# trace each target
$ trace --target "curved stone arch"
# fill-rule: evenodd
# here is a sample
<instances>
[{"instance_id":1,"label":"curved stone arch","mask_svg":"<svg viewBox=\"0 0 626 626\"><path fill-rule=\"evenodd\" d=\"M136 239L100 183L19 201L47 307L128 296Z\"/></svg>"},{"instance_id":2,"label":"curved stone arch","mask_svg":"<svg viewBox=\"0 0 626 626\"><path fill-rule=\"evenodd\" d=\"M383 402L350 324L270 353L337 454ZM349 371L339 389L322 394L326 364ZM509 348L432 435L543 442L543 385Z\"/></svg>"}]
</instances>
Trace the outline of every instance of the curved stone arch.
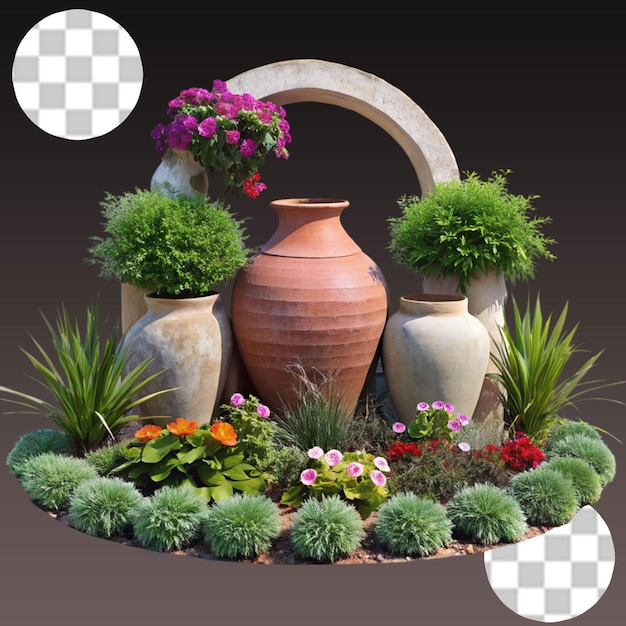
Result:
<instances>
[{"instance_id":1,"label":"curved stone arch","mask_svg":"<svg viewBox=\"0 0 626 626\"><path fill-rule=\"evenodd\" d=\"M243 72L227 81L228 89L234 93L251 93L255 98L269 100L280 106L300 102L316 102L336 105L351 110L364 116L386 131L403 149L415 170L423 195L431 191L435 183L459 179L459 169L451 148L441 132L420 107L403 92L377 76L349 66L327 61L311 59L297 59L272 63Z\"/></svg>"}]
</instances>

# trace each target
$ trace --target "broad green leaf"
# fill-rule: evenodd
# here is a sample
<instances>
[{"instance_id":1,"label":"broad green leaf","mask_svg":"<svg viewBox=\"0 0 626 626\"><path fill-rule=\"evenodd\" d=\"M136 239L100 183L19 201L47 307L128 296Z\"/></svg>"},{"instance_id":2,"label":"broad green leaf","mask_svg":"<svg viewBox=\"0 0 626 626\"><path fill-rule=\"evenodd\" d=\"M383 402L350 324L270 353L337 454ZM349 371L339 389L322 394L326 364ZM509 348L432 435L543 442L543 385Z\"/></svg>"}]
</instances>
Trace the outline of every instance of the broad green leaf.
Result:
<instances>
[{"instance_id":1,"label":"broad green leaf","mask_svg":"<svg viewBox=\"0 0 626 626\"><path fill-rule=\"evenodd\" d=\"M166 455L175 450L179 450L182 444L180 440L177 436L169 434L150 441L144 446L142 454L142 461L148 463L157 463L163 459Z\"/></svg>"}]
</instances>

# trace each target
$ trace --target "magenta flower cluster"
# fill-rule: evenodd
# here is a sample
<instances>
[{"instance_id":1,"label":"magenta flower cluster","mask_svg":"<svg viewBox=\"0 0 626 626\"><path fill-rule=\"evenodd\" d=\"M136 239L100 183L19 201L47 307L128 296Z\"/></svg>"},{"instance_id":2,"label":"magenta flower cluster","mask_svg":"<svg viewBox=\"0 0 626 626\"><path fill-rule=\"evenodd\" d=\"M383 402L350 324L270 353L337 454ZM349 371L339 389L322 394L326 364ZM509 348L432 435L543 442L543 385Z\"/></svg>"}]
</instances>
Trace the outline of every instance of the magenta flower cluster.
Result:
<instances>
[{"instance_id":1,"label":"magenta flower cluster","mask_svg":"<svg viewBox=\"0 0 626 626\"><path fill-rule=\"evenodd\" d=\"M234 94L228 90L226 83L215 79L211 92L203 88L186 89L168 103L167 116L172 119L166 124L157 124L151 132L157 151L164 152L168 147L180 150L189 150L197 161L212 172L222 172L225 182L224 198L231 190L237 198L243 193L255 199L267 186L261 181L258 170L268 153L273 152L277 158L286 159L290 156L286 147L292 140L284 109L270 102L258 100L249 94Z\"/></svg>"}]
</instances>

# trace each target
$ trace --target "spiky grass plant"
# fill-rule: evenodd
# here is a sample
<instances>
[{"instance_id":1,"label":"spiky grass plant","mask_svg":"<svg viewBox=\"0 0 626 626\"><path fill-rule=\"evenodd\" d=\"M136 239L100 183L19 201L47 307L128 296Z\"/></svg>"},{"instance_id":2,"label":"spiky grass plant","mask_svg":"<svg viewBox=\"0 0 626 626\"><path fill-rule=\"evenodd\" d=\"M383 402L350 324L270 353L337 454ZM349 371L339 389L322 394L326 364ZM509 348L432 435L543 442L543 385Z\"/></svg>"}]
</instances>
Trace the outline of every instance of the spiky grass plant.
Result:
<instances>
[{"instance_id":1,"label":"spiky grass plant","mask_svg":"<svg viewBox=\"0 0 626 626\"><path fill-rule=\"evenodd\" d=\"M350 436L350 431L352 424L352 416L345 413L342 407L341 400L333 391L333 373L319 374L318 381L304 369L300 363L290 365L289 369L296 381L294 385L297 401L290 406L284 405L277 419L277 427L273 437L279 445L295 445L305 451L318 445L324 449L345 449Z\"/></svg>"},{"instance_id":2,"label":"spiky grass plant","mask_svg":"<svg viewBox=\"0 0 626 626\"><path fill-rule=\"evenodd\" d=\"M380 507L374 528L374 532L379 542L393 553L403 556L426 556L432 554L449 543L452 538L452 524L443 505L411 493L401 493L393 496Z\"/></svg>"},{"instance_id":3,"label":"spiky grass plant","mask_svg":"<svg viewBox=\"0 0 626 626\"><path fill-rule=\"evenodd\" d=\"M267 470L271 476L271 482L282 489L298 483L300 479L300 475L307 467L309 460L307 453L299 447L294 445L276 448L271 447L270 458Z\"/></svg>"},{"instance_id":4,"label":"spiky grass plant","mask_svg":"<svg viewBox=\"0 0 626 626\"><path fill-rule=\"evenodd\" d=\"M101 476L106 476L116 467L122 464L126 459L121 451L127 446L128 441L121 441L110 445L106 445L86 453L84 459L91 465L92 465Z\"/></svg>"},{"instance_id":5,"label":"spiky grass plant","mask_svg":"<svg viewBox=\"0 0 626 626\"><path fill-rule=\"evenodd\" d=\"M320 500L312 498L306 500L294 515L290 537L295 554L306 559L312 559L319 562L333 563L340 558L349 555L359 547L365 535L360 515L354 507L343 500L336 494L328 496L324 495Z\"/></svg>"},{"instance_id":6,"label":"spiky grass plant","mask_svg":"<svg viewBox=\"0 0 626 626\"><path fill-rule=\"evenodd\" d=\"M572 482L575 492L577 500L579 506L584 506L596 502L600 499L602 491L602 486L600 478L598 474L588 462L581 458L570 456L561 456L547 462L545 466L558 471Z\"/></svg>"},{"instance_id":7,"label":"spiky grass plant","mask_svg":"<svg viewBox=\"0 0 626 626\"><path fill-rule=\"evenodd\" d=\"M181 549L195 542L201 535L203 523L206 517L208 508L206 500L183 487L176 487L164 486L156 491L153 495L142 500L139 504L130 514L134 536L143 546L149 549L163 552Z\"/></svg>"},{"instance_id":8,"label":"spiky grass plant","mask_svg":"<svg viewBox=\"0 0 626 626\"><path fill-rule=\"evenodd\" d=\"M114 439L126 423L135 420L139 416L128 414L145 400L171 390L165 389L140 397L141 390L162 372L144 377L144 372L152 359L147 359L126 373L127 356L120 333L117 328L101 342L97 306L88 307L84 332L80 328L77 321L73 323L65 307L61 307L54 325L43 315L45 323L50 333L56 361L33 337L40 358L22 350L41 378L38 382L52 394L53 402L1 386L0 392L16 395L18 400L2 398L6 401L26 408L12 412L44 415L58 425L60 429L68 435L80 452L84 453L97 447L109 437Z\"/></svg>"},{"instance_id":9,"label":"spiky grass plant","mask_svg":"<svg viewBox=\"0 0 626 626\"><path fill-rule=\"evenodd\" d=\"M544 453L548 453L553 446L559 441L570 435L581 434L594 439L603 439L597 429L587 422L580 420L568 420L556 425L549 432L547 436L543 447Z\"/></svg>"},{"instance_id":10,"label":"spiky grass plant","mask_svg":"<svg viewBox=\"0 0 626 626\"><path fill-rule=\"evenodd\" d=\"M53 429L39 429L26 433L20 436L7 456L6 463L12 473L19 478L21 473L20 466L27 459L42 453L48 452L60 454L67 456L76 456L76 448L73 442L66 433Z\"/></svg>"},{"instance_id":11,"label":"spiky grass plant","mask_svg":"<svg viewBox=\"0 0 626 626\"><path fill-rule=\"evenodd\" d=\"M97 477L97 471L83 458L71 457L51 452L46 452L29 458L20 465L20 475L19 479L29 499L43 508L52 511L66 510L69 506L71 495L78 486L87 480Z\"/></svg>"},{"instance_id":12,"label":"spiky grass plant","mask_svg":"<svg viewBox=\"0 0 626 626\"><path fill-rule=\"evenodd\" d=\"M529 524L535 525L560 526L569 522L579 508L576 492L571 480L561 473L545 464L534 469L521 472L513 476L506 488L507 492L518 502Z\"/></svg>"},{"instance_id":13,"label":"spiky grass plant","mask_svg":"<svg viewBox=\"0 0 626 626\"><path fill-rule=\"evenodd\" d=\"M502 488L485 483L465 487L459 490L448 503L447 513L453 525L453 532L484 545L492 545L499 542L512 542L523 536L527 529L525 516L517 501Z\"/></svg>"},{"instance_id":14,"label":"spiky grass plant","mask_svg":"<svg viewBox=\"0 0 626 626\"><path fill-rule=\"evenodd\" d=\"M558 441L554 442L546 456L546 460L551 460L563 456L571 456L580 458L588 462L598 474L603 488L614 479L616 472L616 460L614 455L610 449L602 440L579 433L575 434L569 435Z\"/></svg>"},{"instance_id":15,"label":"spiky grass plant","mask_svg":"<svg viewBox=\"0 0 626 626\"><path fill-rule=\"evenodd\" d=\"M125 535L131 528L130 513L137 507L144 497L133 484L116 477L104 477L100 476L81 483L74 491L70 499L69 510L74 527L90 535L107 538L117 535Z\"/></svg>"},{"instance_id":16,"label":"spiky grass plant","mask_svg":"<svg viewBox=\"0 0 626 626\"><path fill-rule=\"evenodd\" d=\"M210 507L203 525L204 541L214 556L221 559L249 559L269 550L272 542L278 535L281 529L280 515L276 504L266 496L258 494L235 494L233 497L216 502Z\"/></svg>"},{"instance_id":17,"label":"spiky grass plant","mask_svg":"<svg viewBox=\"0 0 626 626\"><path fill-rule=\"evenodd\" d=\"M498 371L487 375L501 384L505 390L503 398L507 420L512 431L523 431L535 445L541 445L548 433L561 420L563 408L576 406L576 402L589 393L622 382L606 383L598 380L582 381L601 356L602 351L585 360L574 372L566 376L566 368L571 367L571 358L582 350L574 341L578 323L570 331L565 330L568 308L566 303L553 326L551 314L544 319L538 295L533 309L529 303L522 315L515 299L512 300L513 312L513 324L506 323L500 330L502 341L497 347L497 354L491 354ZM608 398L601 399L617 402Z\"/></svg>"}]
</instances>

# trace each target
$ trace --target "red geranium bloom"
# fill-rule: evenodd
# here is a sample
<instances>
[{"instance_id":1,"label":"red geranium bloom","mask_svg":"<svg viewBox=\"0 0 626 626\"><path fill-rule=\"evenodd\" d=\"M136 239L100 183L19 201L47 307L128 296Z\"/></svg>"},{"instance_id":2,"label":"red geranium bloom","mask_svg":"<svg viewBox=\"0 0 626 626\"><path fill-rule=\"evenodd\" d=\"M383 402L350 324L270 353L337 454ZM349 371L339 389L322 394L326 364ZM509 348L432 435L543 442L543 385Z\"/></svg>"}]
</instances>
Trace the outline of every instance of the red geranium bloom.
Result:
<instances>
[{"instance_id":1,"label":"red geranium bloom","mask_svg":"<svg viewBox=\"0 0 626 626\"><path fill-rule=\"evenodd\" d=\"M167 428L169 432L177 436L190 435L194 433L197 430L198 426L197 422L194 420L187 420L179 416L175 421L167 424Z\"/></svg>"}]
</instances>

